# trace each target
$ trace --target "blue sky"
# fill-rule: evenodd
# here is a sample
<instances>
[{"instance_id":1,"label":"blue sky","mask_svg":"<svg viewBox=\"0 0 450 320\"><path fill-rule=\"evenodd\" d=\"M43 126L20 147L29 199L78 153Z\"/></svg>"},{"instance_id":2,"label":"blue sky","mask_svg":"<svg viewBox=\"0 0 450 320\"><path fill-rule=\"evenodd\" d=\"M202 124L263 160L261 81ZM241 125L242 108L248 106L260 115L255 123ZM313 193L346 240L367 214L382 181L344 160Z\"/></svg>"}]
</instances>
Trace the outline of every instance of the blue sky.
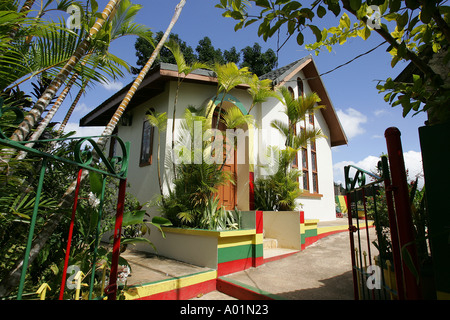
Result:
<instances>
[{"instance_id":1,"label":"blue sky","mask_svg":"<svg viewBox=\"0 0 450 320\"><path fill-rule=\"evenodd\" d=\"M421 160L418 127L422 126L427 118L425 114L403 118L401 106L393 108L385 102L376 88L377 80L384 80L388 77L395 77L407 64L399 62L393 70L390 65L391 56L385 51L388 45L384 45L374 51L333 72L321 77L324 83L349 140L348 146L333 147L333 157L335 181L343 181L343 165L354 164L365 169L373 169L379 156L387 151L383 132L389 127L394 126L400 129L402 135L403 149L406 163L412 177L421 171ZM172 32L176 33L194 49L202 38L206 36L210 37L214 46L223 50L235 47L239 50L258 41L264 50L277 48L277 38L270 39L266 42L257 36L257 24L234 32L235 21L221 17L221 10L213 7L219 0L188 0ZM366 42L359 38L351 39L341 46L336 45L331 53L325 52L313 57L320 73L324 73L344 63L378 45L384 40L375 33ZM77 135L101 133L102 129L78 129L77 124L79 119L133 79L132 74L109 85L99 85L87 91L86 95L80 100L79 108L72 117L70 128L75 128L79 130ZM147 25L155 32L166 29L173 14L178 0L131 0L144 6L139 13L136 22ZM305 48L298 45L293 37L279 52L279 67L283 66L310 54ZM135 37L115 41L110 51L134 66L136 62L134 45ZM338 19L330 12L321 21L319 26L328 28L337 24ZM69 96L54 120L61 121L74 96ZM305 43L314 42L315 36L307 31L305 35ZM107 0L97 0L101 9L105 7ZM285 33L280 33L280 44L285 40Z\"/></svg>"}]
</instances>

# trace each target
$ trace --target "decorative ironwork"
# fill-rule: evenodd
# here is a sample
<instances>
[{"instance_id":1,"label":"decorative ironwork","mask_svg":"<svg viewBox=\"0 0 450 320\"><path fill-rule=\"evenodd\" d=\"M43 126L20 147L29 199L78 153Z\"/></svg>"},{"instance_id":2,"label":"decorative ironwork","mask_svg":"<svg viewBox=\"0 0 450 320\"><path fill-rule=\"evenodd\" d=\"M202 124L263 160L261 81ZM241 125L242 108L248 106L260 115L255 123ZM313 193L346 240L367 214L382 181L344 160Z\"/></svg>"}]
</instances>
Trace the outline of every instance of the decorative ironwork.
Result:
<instances>
[{"instance_id":1,"label":"decorative ironwork","mask_svg":"<svg viewBox=\"0 0 450 320\"><path fill-rule=\"evenodd\" d=\"M103 178L100 202L101 207L103 204L105 189L105 182L107 176L119 179L120 180L115 229L111 270L110 275L110 283L106 291L109 299L114 300L117 292L117 287L115 279L117 278L117 267L120 250L121 228L122 223L126 188L126 178L128 169L130 144L122 141L119 137L115 136L65 137L67 138L50 139L31 141L15 141L7 137L0 127L0 145L23 151L37 156L43 159L36 194L36 200L32 215L20 280L17 299L22 300L25 281L34 232L39 206L39 201L43 186L45 173L48 167L49 161L57 161L72 165L79 169L75 199L72 212L72 217L68 240L62 284L60 290L60 299L62 299L64 294L65 279L70 251L73 223L77 207L77 197L80 184L81 174L83 170L93 171L101 174ZM50 153L26 146L26 144L33 143L47 143L62 142L64 141L76 141L74 149L74 159L69 159L57 156ZM121 151L121 156L115 156L109 159L104 155L103 151L97 142L92 139L97 137L103 139L114 138ZM25 118L22 109L15 107L4 107L4 100L0 97L0 119L8 112L14 113L15 118L9 126L14 127L23 122ZM92 275L90 283L89 299L92 299L92 293L94 281L95 266L97 257L97 247L99 242L100 222L102 209L100 208L94 248L94 260L92 264ZM105 169L103 169L96 163L101 163ZM87 148L88 144L91 148Z\"/></svg>"},{"instance_id":2,"label":"decorative ironwork","mask_svg":"<svg viewBox=\"0 0 450 320\"><path fill-rule=\"evenodd\" d=\"M0 145L4 145L18 150L22 150L28 153L32 153L39 156L77 166L87 170L94 171L121 179L126 178L129 160L129 143L124 143L122 139L116 135L106 136L73 137L53 139L48 139L29 141L15 141L8 138L0 127ZM47 143L63 141L69 140L78 140L76 144L74 152L75 156L73 160L56 156L52 154L33 148L27 147L26 144L33 143ZM120 148L122 155L108 159L104 154L101 148L93 138L114 138ZM16 125L21 123L25 118L22 109L15 107L4 107L4 100L0 97L0 120L6 112L13 112L16 117L10 125ZM106 168L106 170L101 169L92 163L96 156ZM81 150L86 143L91 144L92 150L87 149Z\"/></svg>"}]
</instances>

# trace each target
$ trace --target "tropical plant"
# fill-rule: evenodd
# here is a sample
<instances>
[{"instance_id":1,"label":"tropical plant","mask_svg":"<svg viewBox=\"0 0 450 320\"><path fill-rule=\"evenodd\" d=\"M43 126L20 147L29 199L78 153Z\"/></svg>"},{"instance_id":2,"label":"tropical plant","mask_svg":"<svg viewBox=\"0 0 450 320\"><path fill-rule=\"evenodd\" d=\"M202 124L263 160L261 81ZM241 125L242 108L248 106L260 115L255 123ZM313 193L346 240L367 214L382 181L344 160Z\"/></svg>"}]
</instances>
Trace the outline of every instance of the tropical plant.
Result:
<instances>
[{"instance_id":1,"label":"tropical plant","mask_svg":"<svg viewBox=\"0 0 450 320\"><path fill-rule=\"evenodd\" d=\"M158 132L157 157L158 181L159 182L160 194L163 195L163 189L161 177L160 160L160 152L161 136L161 132L165 131L167 127L167 114L166 112L162 113L157 113L153 111L150 110L148 115L147 113L147 121L148 119L150 125L156 128L157 128Z\"/></svg>"},{"instance_id":2,"label":"tropical plant","mask_svg":"<svg viewBox=\"0 0 450 320\"><path fill-rule=\"evenodd\" d=\"M324 137L320 129L303 129L297 132L297 124L304 120L308 114L312 116L316 110L325 107L317 104L321 101L316 93L311 93L305 96L300 96L296 100L286 87L283 86L278 89L280 96L280 100L285 107L284 112L288 120L287 124L280 120L273 120L270 125L279 131L285 139L285 149L278 153L279 157L277 160L277 170L273 175L258 179L255 183L255 204L257 208L264 210L278 210L287 211L294 210L295 206L295 200L301 193L299 187L298 178L302 175L299 170L291 167L292 162L301 148L311 142L319 138Z\"/></svg>"},{"instance_id":3,"label":"tropical plant","mask_svg":"<svg viewBox=\"0 0 450 320\"><path fill-rule=\"evenodd\" d=\"M112 42L124 36L137 35L151 43L152 39L150 30L146 27L133 22L135 16L143 6L132 4L130 0L122 0L117 6L113 13L108 19L103 28L97 34L95 40L91 46L87 55L81 62L82 70L90 60L96 61L89 69L95 70L98 67L105 68L105 66L112 70L112 77L123 74L113 66L116 64L126 68L130 71L127 63L110 53L109 48ZM47 114L28 139L29 141L37 140L54 116L74 84L80 74L75 72L67 84L57 100ZM85 75L80 91L83 90L92 79ZM27 153L20 151L18 159L24 158ZM72 114L75 104L73 104L71 109L69 109L68 114ZM34 143L30 143L25 146L32 147Z\"/></svg>"},{"instance_id":4,"label":"tropical plant","mask_svg":"<svg viewBox=\"0 0 450 320\"><path fill-rule=\"evenodd\" d=\"M274 97L279 98L278 94L273 90L272 85L272 80L268 79L260 80L258 76L255 74L248 78L247 83L249 85L249 89L246 91L251 95L252 99L252 103L247 113L249 115L254 106L260 103L267 101L267 99Z\"/></svg>"},{"instance_id":5,"label":"tropical plant","mask_svg":"<svg viewBox=\"0 0 450 320\"><path fill-rule=\"evenodd\" d=\"M46 108L51 98L54 96L68 76L74 69L74 68L82 58L88 51L92 40L101 29L120 0L110 0L101 15L95 22L91 28L88 35L77 47L69 61L61 69L56 77L52 81L40 99L35 104L28 114L26 115L24 120L18 127L11 137L12 140L17 141L24 141L39 119L39 118Z\"/></svg>"},{"instance_id":6,"label":"tropical plant","mask_svg":"<svg viewBox=\"0 0 450 320\"><path fill-rule=\"evenodd\" d=\"M176 169L176 173L168 190L168 194L165 194L159 197L156 202L165 217L169 219L175 226L199 226L201 214L214 194L218 191L218 186L222 185L231 180L229 174L220 169L220 163L202 161L213 141L204 138L200 144L196 144L194 140L194 132L199 129L203 132L207 132L211 127L211 123L204 115L204 111L190 107L185 110L185 115L180 125L181 131L173 159L177 161ZM200 126L198 129L194 126Z\"/></svg>"},{"instance_id":7,"label":"tropical plant","mask_svg":"<svg viewBox=\"0 0 450 320\"><path fill-rule=\"evenodd\" d=\"M181 86L185 78L192 72L198 69L207 69L208 67L206 64L198 62L194 62L191 64L187 64L179 44L176 40L170 39L166 44L166 46L170 51L175 59L178 71L177 84L177 88L174 101L172 121L172 142L171 146L173 155L175 145L175 126L176 112L178 100L179 92ZM173 161L173 171L176 176L175 161Z\"/></svg>"},{"instance_id":8,"label":"tropical plant","mask_svg":"<svg viewBox=\"0 0 450 320\"><path fill-rule=\"evenodd\" d=\"M208 200L206 207L204 207L200 215L201 216L200 221L199 228L203 229L212 230L220 230L235 229L239 229L239 223L235 220L239 221L239 217L240 213L236 208L234 212L237 215L235 216L231 210L226 210L223 206L219 206L219 200L218 196Z\"/></svg>"}]
</instances>

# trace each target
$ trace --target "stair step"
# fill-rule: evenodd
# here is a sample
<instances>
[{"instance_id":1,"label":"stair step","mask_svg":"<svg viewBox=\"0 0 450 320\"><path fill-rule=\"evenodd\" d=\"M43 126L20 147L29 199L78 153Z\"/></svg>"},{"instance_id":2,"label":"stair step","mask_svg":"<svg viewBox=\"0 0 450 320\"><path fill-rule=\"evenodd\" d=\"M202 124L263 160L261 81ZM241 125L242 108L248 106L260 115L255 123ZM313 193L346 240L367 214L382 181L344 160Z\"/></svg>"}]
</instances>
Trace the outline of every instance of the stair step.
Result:
<instances>
[{"instance_id":1,"label":"stair step","mask_svg":"<svg viewBox=\"0 0 450 320\"><path fill-rule=\"evenodd\" d=\"M276 248L278 247L278 243L277 239L265 238L263 240L263 249L267 249Z\"/></svg>"}]
</instances>

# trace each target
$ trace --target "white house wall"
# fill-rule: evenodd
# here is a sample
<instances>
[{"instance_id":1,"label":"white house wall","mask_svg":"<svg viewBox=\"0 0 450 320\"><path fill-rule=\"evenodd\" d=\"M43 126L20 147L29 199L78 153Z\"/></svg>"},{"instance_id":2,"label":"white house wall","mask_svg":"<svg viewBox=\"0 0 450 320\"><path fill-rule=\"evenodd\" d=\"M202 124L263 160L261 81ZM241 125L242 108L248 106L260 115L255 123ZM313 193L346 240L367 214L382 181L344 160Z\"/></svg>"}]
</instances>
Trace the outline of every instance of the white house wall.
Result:
<instances>
[{"instance_id":1,"label":"white house wall","mask_svg":"<svg viewBox=\"0 0 450 320\"><path fill-rule=\"evenodd\" d=\"M318 176L319 194L322 196L301 197L297 199L297 205L296 209L302 209L305 213L305 219L318 219L323 221L336 220L333 183L332 156L331 147L329 139L322 138L316 141L317 167ZM273 98L259 106L255 114L260 129L257 144L260 152L264 152L269 145L284 149L285 138L275 129L270 127L270 123L276 119L287 123L287 116L283 113L285 106L280 102ZM315 112L315 129L321 129L324 135L329 136L329 129L320 111ZM297 97L297 77L304 78L303 73L299 72L296 76L292 77L292 81L288 81L284 86L291 87L294 91L296 99ZM264 170L259 165L255 169L255 178L262 177ZM309 170L311 173L311 148L308 144L308 160ZM304 92L307 94L311 92L308 83L304 80ZM301 167L301 152L298 153L298 163ZM312 188L312 175L310 172L309 177L309 184ZM300 187L303 188L302 181L300 178ZM300 126L297 129L299 133Z\"/></svg>"},{"instance_id":2,"label":"white house wall","mask_svg":"<svg viewBox=\"0 0 450 320\"><path fill-rule=\"evenodd\" d=\"M158 112L163 112L167 110L168 100L168 92L166 91L131 110L132 118L132 126L118 126L119 134L122 139L131 142L130 151L130 160L128 174L128 180L130 184L127 191L135 196L142 204L152 199L152 196L160 193L159 189L157 165L157 131L155 128L155 137L153 143L152 164L140 168L139 163L141 149L141 145L143 122L147 119L145 115L149 108L153 108ZM164 143L161 144L161 154L163 155L165 151ZM161 141L165 142L165 133L161 133ZM161 170L164 163L164 159L162 156L161 163Z\"/></svg>"}]
</instances>

